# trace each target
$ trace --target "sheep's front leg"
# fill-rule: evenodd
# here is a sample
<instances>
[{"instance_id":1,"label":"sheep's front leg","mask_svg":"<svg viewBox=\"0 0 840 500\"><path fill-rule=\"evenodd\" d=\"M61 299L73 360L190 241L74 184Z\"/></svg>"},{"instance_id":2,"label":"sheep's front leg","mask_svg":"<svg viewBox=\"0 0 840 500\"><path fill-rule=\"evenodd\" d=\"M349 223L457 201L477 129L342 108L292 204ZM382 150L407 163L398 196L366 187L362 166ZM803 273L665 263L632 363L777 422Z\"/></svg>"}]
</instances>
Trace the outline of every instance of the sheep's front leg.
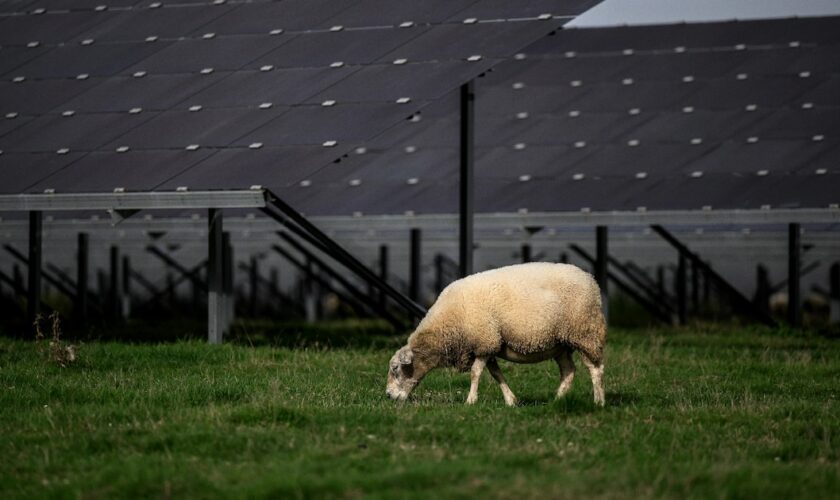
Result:
<instances>
[{"instance_id":1,"label":"sheep's front leg","mask_svg":"<svg viewBox=\"0 0 840 500\"><path fill-rule=\"evenodd\" d=\"M487 363L490 373L500 386L506 405L511 406L515 406L517 403L517 399L507 384L495 358L490 358Z\"/></svg>"},{"instance_id":2,"label":"sheep's front leg","mask_svg":"<svg viewBox=\"0 0 840 500\"><path fill-rule=\"evenodd\" d=\"M471 387L466 402L468 404L473 404L477 401L479 380L487 362L487 357L476 357L471 369Z\"/></svg>"}]
</instances>

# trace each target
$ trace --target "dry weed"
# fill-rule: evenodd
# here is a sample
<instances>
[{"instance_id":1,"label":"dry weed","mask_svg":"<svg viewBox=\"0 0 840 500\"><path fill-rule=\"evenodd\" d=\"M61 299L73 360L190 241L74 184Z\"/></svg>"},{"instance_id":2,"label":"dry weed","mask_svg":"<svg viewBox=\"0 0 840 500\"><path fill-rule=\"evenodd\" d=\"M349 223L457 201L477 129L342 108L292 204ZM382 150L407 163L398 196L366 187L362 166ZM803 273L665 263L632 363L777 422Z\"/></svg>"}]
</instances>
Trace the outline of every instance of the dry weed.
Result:
<instances>
[{"instance_id":1,"label":"dry weed","mask_svg":"<svg viewBox=\"0 0 840 500\"><path fill-rule=\"evenodd\" d=\"M43 332L41 324L44 319L40 313L37 317L34 323L36 334L35 340L38 345L38 350L47 361L54 363L64 368L77 361L77 345L65 343L61 338L61 331L60 318L58 313L54 311L48 318L51 324L51 338L45 346L46 337Z\"/></svg>"}]
</instances>

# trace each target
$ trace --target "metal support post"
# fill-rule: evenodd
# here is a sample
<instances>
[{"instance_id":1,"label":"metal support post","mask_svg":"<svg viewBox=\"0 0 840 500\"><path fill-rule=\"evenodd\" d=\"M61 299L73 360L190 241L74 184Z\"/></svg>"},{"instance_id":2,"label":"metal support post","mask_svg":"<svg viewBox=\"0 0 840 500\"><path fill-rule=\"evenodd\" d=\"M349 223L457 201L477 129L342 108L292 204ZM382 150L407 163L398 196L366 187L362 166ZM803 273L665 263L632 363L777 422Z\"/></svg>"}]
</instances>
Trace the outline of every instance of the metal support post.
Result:
<instances>
[{"instance_id":1,"label":"metal support post","mask_svg":"<svg viewBox=\"0 0 840 500\"><path fill-rule=\"evenodd\" d=\"M666 297L667 293L665 275L665 267L662 265L658 265L656 269L656 282L659 293L662 297Z\"/></svg>"},{"instance_id":2,"label":"metal support post","mask_svg":"<svg viewBox=\"0 0 840 500\"><path fill-rule=\"evenodd\" d=\"M692 310L696 315L699 310L699 291L700 283L699 268L695 261L691 261L691 300Z\"/></svg>"},{"instance_id":3,"label":"metal support post","mask_svg":"<svg viewBox=\"0 0 840 500\"><path fill-rule=\"evenodd\" d=\"M532 261L532 250L530 244L522 244L521 249L521 257L522 263L528 263Z\"/></svg>"},{"instance_id":4,"label":"metal support post","mask_svg":"<svg viewBox=\"0 0 840 500\"><path fill-rule=\"evenodd\" d=\"M608 228L605 226L596 226L596 259L594 264L595 268L595 278L601 290L602 305L605 317L608 319L608 310L609 302L607 269L608 263Z\"/></svg>"},{"instance_id":5,"label":"metal support post","mask_svg":"<svg viewBox=\"0 0 840 500\"><path fill-rule=\"evenodd\" d=\"M223 281L223 216L221 210L215 209L208 209L208 269L207 273L208 291L208 343L217 344L222 343L224 328L224 310L222 285Z\"/></svg>"},{"instance_id":6,"label":"metal support post","mask_svg":"<svg viewBox=\"0 0 840 500\"><path fill-rule=\"evenodd\" d=\"M421 230L417 228L412 228L410 232L410 248L409 297L416 302L420 300L421 286Z\"/></svg>"},{"instance_id":7,"label":"metal support post","mask_svg":"<svg viewBox=\"0 0 840 500\"><path fill-rule=\"evenodd\" d=\"M687 324L687 258L683 252L679 252L677 271L675 279L675 284L677 300L677 308L679 324L683 325Z\"/></svg>"},{"instance_id":8,"label":"metal support post","mask_svg":"<svg viewBox=\"0 0 840 500\"><path fill-rule=\"evenodd\" d=\"M801 326L802 316L800 288L801 256L801 232L799 223L789 223L788 268L788 321L791 326L796 327Z\"/></svg>"},{"instance_id":9,"label":"metal support post","mask_svg":"<svg viewBox=\"0 0 840 500\"><path fill-rule=\"evenodd\" d=\"M279 294L280 290L280 280L279 269L275 267L271 267L269 275L269 292L273 295Z\"/></svg>"},{"instance_id":10,"label":"metal support post","mask_svg":"<svg viewBox=\"0 0 840 500\"><path fill-rule=\"evenodd\" d=\"M108 310L108 314L111 319L119 321L121 314L122 290L120 286L119 276L120 272L119 266L120 262L119 255L119 250L117 246L112 245L109 252L110 262L110 276Z\"/></svg>"},{"instance_id":11,"label":"metal support post","mask_svg":"<svg viewBox=\"0 0 840 500\"><path fill-rule=\"evenodd\" d=\"M42 213L39 211L31 211L29 214L29 241L28 264L27 313L27 319L30 326L34 332L34 323L40 312L41 271L42 253Z\"/></svg>"},{"instance_id":12,"label":"metal support post","mask_svg":"<svg viewBox=\"0 0 840 500\"><path fill-rule=\"evenodd\" d=\"M831 324L835 324L840 323L840 263L835 263L830 267L829 278L829 295L830 313L829 318Z\"/></svg>"},{"instance_id":13,"label":"metal support post","mask_svg":"<svg viewBox=\"0 0 840 500\"><path fill-rule=\"evenodd\" d=\"M88 265L89 237L87 233L79 233L77 237L77 253L76 308L76 314L83 328L88 324Z\"/></svg>"},{"instance_id":14,"label":"metal support post","mask_svg":"<svg viewBox=\"0 0 840 500\"><path fill-rule=\"evenodd\" d=\"M258 261L257 257L252 255L250 259L250 265L248 269L249 273L249 315L253 318L257 316L258 310L258 278L259 274L258 269Z\"/></svg>"},{"instance_id":15,"label":"metal support post","mask_svg":"<svg viewBox=\"0 0 840 500\"><path fill-rule=\"evenodd\" d=\"M769 300L771 292L771 286L767 267L762 264L758 264L756 268L756 289L754 299L756 306L766 313L769 313Z\"/></svg>"},{"instance_id":16,"label":"metal support post","mask_svg":"<svg viewBox=\"0 0 840 500\"><path fill-rule=\"evenodd\" d=\"M122 269L121 277L122 293L121 314L123 319L128 319L131 314L131 268L129 256L125 255L122 258Z\"/></svg>"},{"instance_id":17,"label":"metal support post","mask_svg":"<svg viewBox=\"0 0 840 500\"><path fill-rule=\"evenodd\" d=\"M559 258L559 262L562 263L568 263L568 256L566 252L561 252Z\"/></svg>"},{"instance_id":18,"label":"metal support post","mask_svg":"<svg viewBox=\"0 0 840 500\"><path fill-rule=\"evenodd\" d=\"M315 301L314 282L314 266L311 258L306 258L305 263L303 281L303 297L305 313L307 323L314 323L317 319L317 314Z\"/></svg>"},{"instance_id":19,"label":"metal support post","mask_svg":"<svg viewBox=\"0 0 840 500\"><path fill-rule=\"evenodd\" d=\"M19 264L15 263L13 266L13 278L14 286L15 290L24 290L24 281L23 274L21 268ZM25 293L21 293L21 295L25 295Z\"/></svg>"},{"instance_id":20,"label":"metal support post","mask_svg":"<svg viewBox=\"0 0 840 500\"><path fill-rule=\"evenodd\" d=\"M229 232L225 231L223 235L223 276L222 287L225 307L224 326L225 332L228 332L235 319L234 274L233 263L234 259L232 246Z\"/></svg>"},{"instance_id":21,"label":"metal support post","mask_svg":"<svg viewBox=\"0 0 840 500\"><path fill-rule=\"evenodd\" d=\"M437 254L434 259L435 273L435 294L438 295L441 293L444 287L444 269L443 271L444 261L442 254Z\"/></svg>"},{"instance_id":22,"label":"metal support post","mask_svg":"<svg viewBox=\"0 0 840 500\"><path fill-rule=\"evenodd\" d=\"M460 276L462 277L472 274L473 270L474 236L473 232L474 194L474 82L471 81L462 85L460 89L460 174L459 197L459 256Z\"/></svg>"},{"instance_id":23,"label":"metal support post","mask_svg":"<svg viewBox=\"0 0 840 500\"><path fill-rule=\"evenodd\" d=\"M383 244L379 248L379 278L385 282L388 282L389 269L388 264L389 266L389 251L388 246ZM380 307L385 308L387 296L384 291L379 291L379 299Z\"/></svg>"},{"instance_id":24,"label":"metal support post","mask_svg":"<svg viewBox=\"0 0 840 500\"><path fill-rule=\"evenodd\" d=\"M102 309L103 315L107 315L108 286L108 282L107 277L105 273L102 269L96 269L96 275L97 289L98 303L102 305Z\"/></svg>"}]
</instances>

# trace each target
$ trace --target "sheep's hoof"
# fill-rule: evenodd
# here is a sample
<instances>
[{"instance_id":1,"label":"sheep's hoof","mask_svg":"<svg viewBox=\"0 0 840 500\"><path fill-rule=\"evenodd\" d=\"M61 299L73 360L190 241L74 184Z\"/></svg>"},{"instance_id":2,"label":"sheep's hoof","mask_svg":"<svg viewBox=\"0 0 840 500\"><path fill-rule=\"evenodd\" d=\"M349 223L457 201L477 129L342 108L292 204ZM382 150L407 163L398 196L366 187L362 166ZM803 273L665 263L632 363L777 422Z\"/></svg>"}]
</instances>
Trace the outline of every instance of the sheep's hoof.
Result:
<instances>
[{"instance_id":1,"label":"sheep's hoof","mask_svg":"<svg viewBox=\"0 0 840 500\"><path fill-rule=\"evenodd\" d=\"M509 400L505 400L505 404L509 407L516 407L518 404L518 400L515 398L513 398Z\"/></svg>"},{"instance_id":2,"label":"sheep's hoof","mask_svg":"<svg viewBox=\"0 0 840 500\"><path fill-rule=\"evenodd\" d=\"M478 396L469 395L466 401L467 406L468 405L472 405L476 403L478 398L476 397Z\"/></svg>"}]
</instances>

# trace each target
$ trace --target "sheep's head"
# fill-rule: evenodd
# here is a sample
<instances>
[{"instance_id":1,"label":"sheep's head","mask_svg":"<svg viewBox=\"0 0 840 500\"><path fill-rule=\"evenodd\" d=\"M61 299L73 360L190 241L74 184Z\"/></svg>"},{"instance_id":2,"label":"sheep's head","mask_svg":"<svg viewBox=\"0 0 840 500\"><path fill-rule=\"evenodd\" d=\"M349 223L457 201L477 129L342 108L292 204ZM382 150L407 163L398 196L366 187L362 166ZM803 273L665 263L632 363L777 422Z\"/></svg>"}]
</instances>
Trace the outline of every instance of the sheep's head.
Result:
<instances>
[{"instance_id":1,"label":"sheep's head","mask_svg":"<svg viewBox=\"0 0 840 500\"><path fill-rule=\"evenodd\" d=\"M414 351L407 345L397 351L391 359L389 365L388 378L386 392L389 397L396 400L405 401L419 382L422 375L419 370L416 370L414 359Z\"/></svg>"}]
</instances>

